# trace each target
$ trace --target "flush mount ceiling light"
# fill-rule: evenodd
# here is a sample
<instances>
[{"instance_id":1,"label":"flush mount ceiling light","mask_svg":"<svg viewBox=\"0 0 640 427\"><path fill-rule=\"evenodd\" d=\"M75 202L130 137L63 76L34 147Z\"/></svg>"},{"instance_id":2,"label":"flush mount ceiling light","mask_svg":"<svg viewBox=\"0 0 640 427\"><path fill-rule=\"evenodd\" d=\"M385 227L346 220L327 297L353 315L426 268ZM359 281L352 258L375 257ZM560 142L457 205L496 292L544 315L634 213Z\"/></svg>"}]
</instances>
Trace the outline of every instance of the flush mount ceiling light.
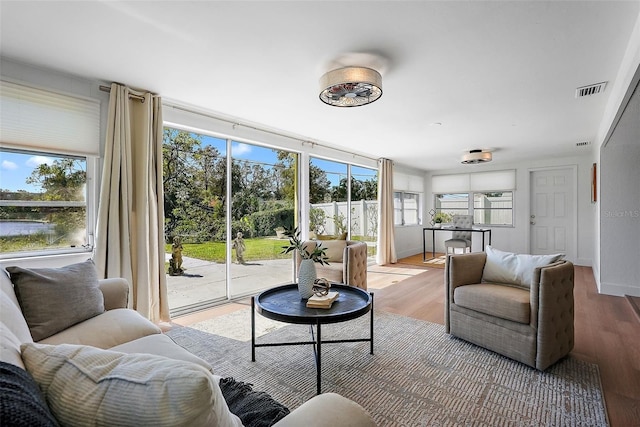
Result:
<instances>
[{"instance_id":1,"label":"flush mount ceiling light","mask_svg":"<svg viewBox=\"0 0 640 427\"><path fill-rule=\"evenodd\" d=\"M475 164L489 162L492 160L492 156L491 152L484 152L479 149L474 149L463 155L462 162L464 164Z\"/></svg>"},{"instance_id":2,"label":"flush mount ceiling light","mask_svg":"<svg viewBox=\"0 0 640 427\"><path fill-rule=\"evenodd\" d=\"M349 66L330 71L323 75L320 80L320 87L321 91L319 96L322 101L329 105L341 107L352 107L365 105L373 102L380 98L382 94L382 79L380 73L370 68Z\"/></svg>"}]
</instances>

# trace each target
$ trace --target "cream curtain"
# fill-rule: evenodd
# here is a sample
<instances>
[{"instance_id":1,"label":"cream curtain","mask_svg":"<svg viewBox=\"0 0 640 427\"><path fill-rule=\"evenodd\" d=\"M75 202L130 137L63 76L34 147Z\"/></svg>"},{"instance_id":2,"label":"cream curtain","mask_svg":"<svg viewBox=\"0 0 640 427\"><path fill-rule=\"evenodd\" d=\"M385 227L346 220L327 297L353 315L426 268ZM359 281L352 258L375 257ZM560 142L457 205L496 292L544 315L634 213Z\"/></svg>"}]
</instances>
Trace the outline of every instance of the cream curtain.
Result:
<instances>
[{"instance_id":1,"label":"cream curtain","mask_svg":"<svg viewBox=\"0 0 640 427\"><path fill-rule=\"evenodd\" d=\"M397 258L394 240L394 215L393 172L393 162L388 159L379 159L379 165L378 198L378 249L376 257L376 263L380 265L388 264L397 262Z\"/></svg>"},{"instance_id":2,"label":"cream curtain","mask_svg":"<svg viewBox=\"0 0 640 427\"><path fill-rule=\"evenodd\" d=\"M170 320L167 296L166 278L164 268L164 210L162 168L162 140L163 134L161 104L160 98L149 93L139 92L114 83L111 87L103 171L101 185L96 244L95 262L101 277L125 277L131 285L129 306L156 323Z\"/></svg>"}]
</instances>

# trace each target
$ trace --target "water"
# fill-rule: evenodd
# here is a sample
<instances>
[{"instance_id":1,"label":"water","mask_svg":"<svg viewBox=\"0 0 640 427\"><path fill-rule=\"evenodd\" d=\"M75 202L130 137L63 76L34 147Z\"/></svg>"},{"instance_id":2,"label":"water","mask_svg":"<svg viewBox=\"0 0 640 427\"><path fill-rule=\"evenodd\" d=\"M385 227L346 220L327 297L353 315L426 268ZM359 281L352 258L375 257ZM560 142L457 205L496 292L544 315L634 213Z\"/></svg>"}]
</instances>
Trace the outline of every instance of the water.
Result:
<instances>
[{"instance_id":1,"label":"water","mask_svg":"<svg viewBox=\"0 0 640 427\"><path fill-rule=\"evenodd\" d=\"M56 224L33 221L0 221L0 237L24 235L31 235L39 233L48 233L53 232L55 225Z\"/></svg>"}]
</instances>

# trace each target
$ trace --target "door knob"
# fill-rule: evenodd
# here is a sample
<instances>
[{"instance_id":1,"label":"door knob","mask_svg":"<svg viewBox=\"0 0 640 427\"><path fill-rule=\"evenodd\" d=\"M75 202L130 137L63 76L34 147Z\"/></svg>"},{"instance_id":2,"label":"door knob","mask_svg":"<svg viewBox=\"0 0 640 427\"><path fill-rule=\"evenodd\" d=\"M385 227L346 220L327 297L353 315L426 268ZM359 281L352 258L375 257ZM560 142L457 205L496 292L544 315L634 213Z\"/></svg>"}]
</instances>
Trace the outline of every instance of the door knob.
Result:
<instances>
[{"instance_id":1,"label":"door knob","mask_svg":"<svg viewBox=\"0 0 640 427\"><path fill-rule=\"evenodd\" d=\"M535 225L536 223L534 221L530 221L531 226L532 225Z\"/></svg>"}]
</instances>

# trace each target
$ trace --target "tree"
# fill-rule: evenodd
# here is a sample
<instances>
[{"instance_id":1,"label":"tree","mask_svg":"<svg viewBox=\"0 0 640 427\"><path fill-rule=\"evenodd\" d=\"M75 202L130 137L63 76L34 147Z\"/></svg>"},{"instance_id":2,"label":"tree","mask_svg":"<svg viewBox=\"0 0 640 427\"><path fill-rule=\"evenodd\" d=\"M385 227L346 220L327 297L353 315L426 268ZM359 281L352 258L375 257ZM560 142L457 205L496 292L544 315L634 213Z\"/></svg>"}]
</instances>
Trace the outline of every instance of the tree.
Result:
<instances>
[{"instance_id":1,"label":"tree","mask_svg":"<svg viewBox=\"0 0 640 427\"><path fill-rule=\"evenodd\" d=\"M309 167L309 191L310 203L315 204L324 202L327 194L330 194L330 186L331 184L325 172L320 167L310 164Z\"/></svg>"},{"instance_id":2,"label":"tree","mask_svg":"<svg viewBox=\"0 0 640 427\"><path fill-rule=\"evenodd\" d=\"M36 197L43 201L85 201L84 187L86 183L86 172L83 168L81 161L71 158L56 159L52 164L42 164L33 170L30 176L26 179L26 183L40 186L45 191ZM78 230L86 229L86 209L69 206L67 207L59 207L39 208L40 212L47 213L47 220L55 225L55 231L58 239L66 238Z\"/></svg>"}]
</instances>

